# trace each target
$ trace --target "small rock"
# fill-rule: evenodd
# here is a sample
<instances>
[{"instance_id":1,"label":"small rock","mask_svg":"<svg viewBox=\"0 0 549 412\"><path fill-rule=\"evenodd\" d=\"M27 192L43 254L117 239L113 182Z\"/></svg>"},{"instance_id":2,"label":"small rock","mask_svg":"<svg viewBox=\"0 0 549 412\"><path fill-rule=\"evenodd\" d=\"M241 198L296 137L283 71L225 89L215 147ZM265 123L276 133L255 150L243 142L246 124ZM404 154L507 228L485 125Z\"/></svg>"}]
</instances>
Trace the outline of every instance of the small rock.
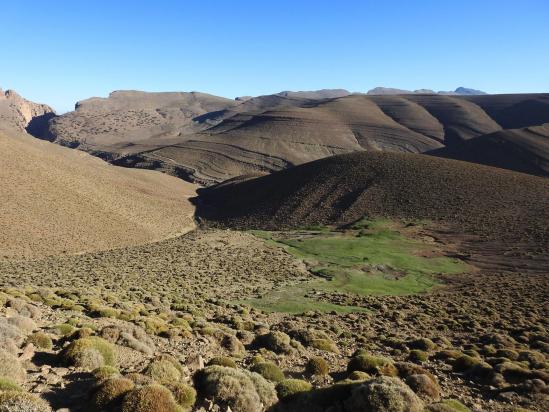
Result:
<instances>
[{"instance_id":1,"label":"small rock","mask_svg":"<svg viewBox=\"0 0 549 412\"><path fill-rule=\"evenodd\" d=\"M31 359L34 357L35 351L34 345L32 343L28 343L23 349L22 353L19 357L19 360L23 362Z\"/></svg>"},{"instance_id":2,"label":"small rock","mask_svg":"<svg viewBox=\"0 0 549 412\"><path fill-rule=\"evenodd\" d=\"M42 393L48 390L48 389L47 385L43 384L38 384L34 386L32 390L35 393Z\"/></svg>"},{"instance_id":3,"label":"small rock","mask_svg":"<svg viewBox=\"0 0 549 412\"><path fill-rule=\"evenodd\" d=\"M187 367L191 370L196 370L203 369L204 367L204 361L201 355L192 355L188 357L187 356L186 363L185 361Z\"/></svg>"},{"instance_id":4,"label":"small rock","mask_svg":"<svg viewBox=\"0 0 549 412\"><path fill-rule=\"evenodd\" d=\"M52 372L59 376L63 376L70 372L68 368L61 367L59 368L54 368Z\"/></svg>"}]
</instances>

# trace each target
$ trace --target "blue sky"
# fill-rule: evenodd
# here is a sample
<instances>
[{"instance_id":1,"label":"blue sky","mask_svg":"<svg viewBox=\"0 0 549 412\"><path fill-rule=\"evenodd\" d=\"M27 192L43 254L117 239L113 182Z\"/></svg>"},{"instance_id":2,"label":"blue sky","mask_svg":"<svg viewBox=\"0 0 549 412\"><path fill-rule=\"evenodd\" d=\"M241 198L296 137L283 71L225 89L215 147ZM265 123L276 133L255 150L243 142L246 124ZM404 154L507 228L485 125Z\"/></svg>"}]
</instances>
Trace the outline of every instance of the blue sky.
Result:
<instances>
[{"instance_id":1,"label":"blue sky","mask_svg":"<svg viewBox=\"0 0 549 412\"><path fill-rule=\"evenodd\" d=\"M48 103L61 112L72 109L76 101L93 96L106 96L111 90L134 89L153 91L202 91L228 97L267 94L285 90L310 90L324 88L345 88L352 91L366 91L376 85L409 89L425 88L449 90L459 86L478 88L492 93L523 92L549 92L549 0L495 0L309 1L166 1L162 0L148 1L0 1L0 87L14 89L30 99Z\"/></svg>"}]
</instances>

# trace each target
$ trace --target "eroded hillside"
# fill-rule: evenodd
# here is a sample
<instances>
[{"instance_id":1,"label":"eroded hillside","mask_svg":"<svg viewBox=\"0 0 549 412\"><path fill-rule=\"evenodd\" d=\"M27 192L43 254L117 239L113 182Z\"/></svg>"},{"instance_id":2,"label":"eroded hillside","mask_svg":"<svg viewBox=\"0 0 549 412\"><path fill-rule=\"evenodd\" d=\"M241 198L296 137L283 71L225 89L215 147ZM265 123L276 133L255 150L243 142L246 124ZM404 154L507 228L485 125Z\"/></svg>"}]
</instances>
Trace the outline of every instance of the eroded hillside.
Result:
<instances>
[{"instance_id":1,"label":"eroded hillside","mask_svg":"<svg viewBox=\"0 0 549 412\"><path fill-rule=\"evenodd\" d=\"M549 111L549 95L475 95L471 96L427 94L391 95L349 95L336 91L283 93L233 101L197 93L166 93L116 92L106 99L90 99L78 104L75 111L54 119L50 125L48 138L59 143L72 146L101 156L119 165L159 170L204 184L211 184L244 174L275 171L332 155L362 150L423 153L445 148L467 148L466 142L510 128L537 126L546 122ZM477 155L477 162L525 171L532 170L544 175L547 154L543 147L546 136L542 130L540 138L530 139L530 144L515 153L513 148L497 162L490 160L490 151ZM516 167L516 157L527 164L527 168Z\"/></svg>"}]
</instances>

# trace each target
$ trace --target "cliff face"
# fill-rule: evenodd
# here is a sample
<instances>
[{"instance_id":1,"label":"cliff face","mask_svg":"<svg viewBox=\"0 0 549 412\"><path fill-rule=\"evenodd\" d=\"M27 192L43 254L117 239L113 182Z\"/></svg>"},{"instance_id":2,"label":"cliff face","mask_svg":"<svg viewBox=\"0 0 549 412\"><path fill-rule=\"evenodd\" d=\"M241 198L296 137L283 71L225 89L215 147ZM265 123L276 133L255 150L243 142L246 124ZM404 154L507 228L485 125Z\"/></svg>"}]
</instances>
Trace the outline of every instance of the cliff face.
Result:
<instances>
[{"instance_id":1,"label":"cliff face","mask_svg":"<svg viewBox=\"0 0 549 412\"><path fill-rule=\"evenodd\" d=\"M24 98L14 91L10 90L4 91L0 89L0 129L16 131L25 131L35 136L40 137L45 133L49 119L55 117L55 112L51 107L45 104L35 103Z\"/></svg>"}]
</instances>

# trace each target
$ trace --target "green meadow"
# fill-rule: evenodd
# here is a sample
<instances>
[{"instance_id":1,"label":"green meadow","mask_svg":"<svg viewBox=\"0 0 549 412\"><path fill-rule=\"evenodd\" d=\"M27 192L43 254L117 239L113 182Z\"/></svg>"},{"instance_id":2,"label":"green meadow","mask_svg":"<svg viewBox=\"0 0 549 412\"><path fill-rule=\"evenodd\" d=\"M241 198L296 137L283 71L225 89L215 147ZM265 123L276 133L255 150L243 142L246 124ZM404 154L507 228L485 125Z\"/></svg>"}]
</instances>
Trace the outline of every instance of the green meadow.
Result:
<instances>
[{"instance_id":1,"label":"green meadow","mask_svg":"<svg viewBox=\"0 0 549 412\"><path fill-rule=\"evenodd\" d=\"M252 305L267 311L276 311L292 313L301 313L309 310L345 312L351 312L364 309L352 306L342 306L313 298L316 292L346 293L358 295L400 295L426 293L438 283L436 274L457 274L466 271L466 264L457 259L442 256L436 257L422 257L419 252L432 250L433 245L403 236L392 222L384 220L369 221L363 220L352 226L344 229L320 227L284 232L253 231L252 233L273 245L283 248L289 253L305 262L313 274L317 275L317 279L281 288L273 291L267 296L247 301Z\"/></svg>"}]
</instances>

